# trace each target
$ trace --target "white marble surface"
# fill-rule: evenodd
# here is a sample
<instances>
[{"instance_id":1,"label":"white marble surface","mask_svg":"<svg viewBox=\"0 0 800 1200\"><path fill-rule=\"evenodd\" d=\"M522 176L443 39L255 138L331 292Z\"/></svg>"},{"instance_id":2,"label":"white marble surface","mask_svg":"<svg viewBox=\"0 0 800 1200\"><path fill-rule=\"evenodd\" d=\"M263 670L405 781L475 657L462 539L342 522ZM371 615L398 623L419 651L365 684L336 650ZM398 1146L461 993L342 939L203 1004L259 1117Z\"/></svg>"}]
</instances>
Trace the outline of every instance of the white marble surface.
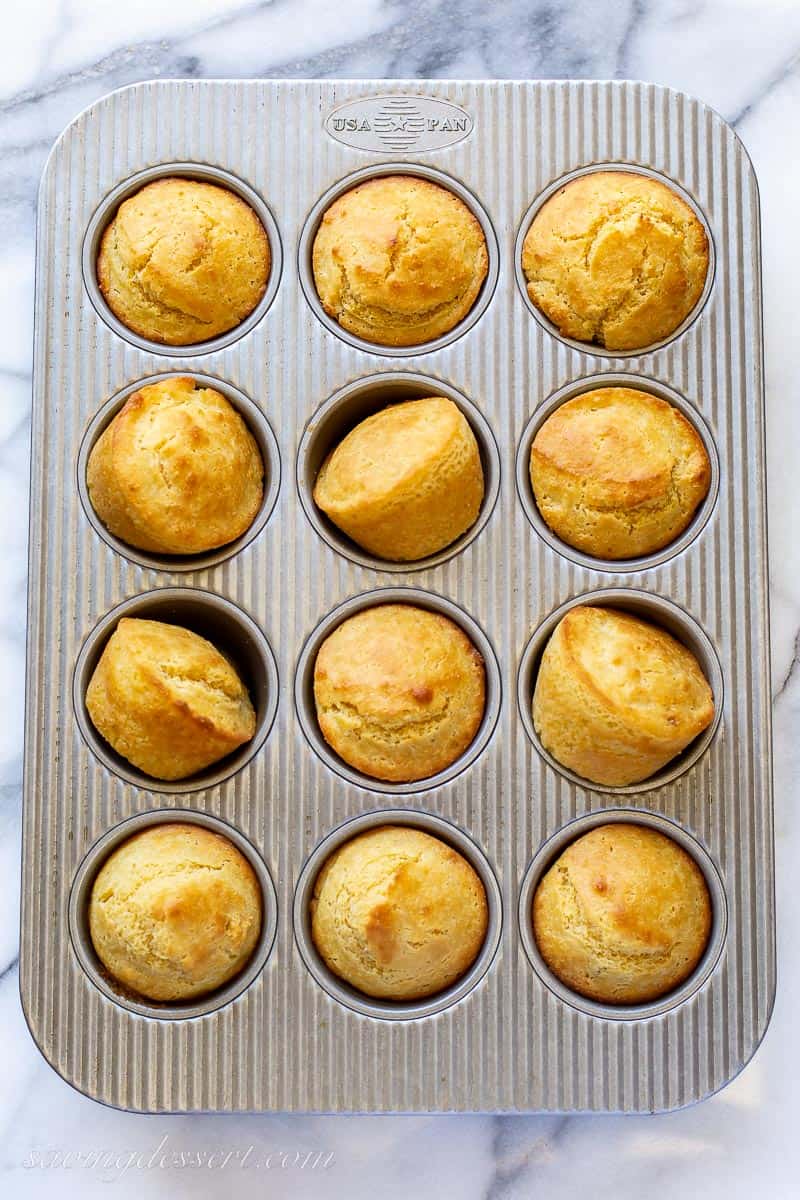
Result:
<instances>
[{"instance_id":1,"label":"white marble surface","mask_svg":"<svg viewBox=\"0 0 800 1200\"><path fill-rule=\"evenodd\" d=\"M800 1166L797 1077L800 1053L794 989L800 982L800 908L792 882L800 861L800 751L796 734L800 708L800 551L798 545L800 419L795 356L800 230L796 217L800 172L796 133L800 111L800 0L562 0L348 0L347 4L319 0L26 0L5 6L0 56L0 546L0 872L6 885L0 890L0 1188L4 1196L326 1196L509 1197L663 1198L681 1195L787 1198L795 1195ZM779 994L771 1029L754 1061L724 1092L699 1107L661 1117L142 1117L105 1109L71 1091L40 1058L25 1028L18 1000L17 944L30 377L35 191L47 150L63 126L85 105L116 86L155 76L544 76L633 77L666 83L703 97L736 124L755 161L763 201L779 927ZM200 1167L198 1154L224 1153ZM309 1150L322 1157L298 1166Z\"/></svg>"}]
</instances>

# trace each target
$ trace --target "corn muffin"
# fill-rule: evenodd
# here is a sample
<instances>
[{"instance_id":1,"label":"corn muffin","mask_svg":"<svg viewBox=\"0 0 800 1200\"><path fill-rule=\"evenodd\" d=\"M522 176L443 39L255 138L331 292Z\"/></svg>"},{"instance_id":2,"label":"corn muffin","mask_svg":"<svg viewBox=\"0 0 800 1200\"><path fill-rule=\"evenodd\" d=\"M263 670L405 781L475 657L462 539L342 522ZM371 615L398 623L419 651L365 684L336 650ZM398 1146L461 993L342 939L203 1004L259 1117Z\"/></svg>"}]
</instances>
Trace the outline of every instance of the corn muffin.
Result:
<instances>
[{"instance_id":1,"label":"corn muffin","mask_svg":"<svg viewBox=\"0 0 800 1200\"><path fill-rule=\"evenodd\" d=\"M145 386L133 393L93 446L87 465L87 484L91 502L100 520L114 535L133 547L162 554L189 555L215 549L240 537L252 523L263 501L264 465L257 444L240 415L220 393L187 377L173 377Z\"/></svg>"},{"instance_id":2,"label":"corn muffin","mask_svg":"<svg viewBox=\"0 0 800 1200\"><path fill-rule=\"evenodd\" d=\"M479 448L471 426L455 403L445 397L431 397L397 403L361 421L330 453L320 469L314 488L314 499L319 508L356 543L374 555L387 560L414 561L436 553L452 543L476 521L483 497L484 483Z\"/></svg>"},{"instance_id":3,"label":"corn muffin","mask_svg":"<svg viewBox=\"0 0 800 1200\"><path fill-rule=\"evenodd\" d=\"M636 350L658 342L673 333L693 310L703 293L709 264L709 245L704 227L693 210L670 186L645 175L619 169L586 173L567 183L545 202L536 215L523 243L522 264L530 300L552 321L563 335L611 350Z\"/></svg>"},{"instance_id":4,"label":"corn muffin","mask_svg":"<svg viewBox=\"0 0 800 1200\"><path fill-rule=\"evenodd\" d=\"M440 839L408 826L383 826L358 835L332 853L318 875L311 904L312 937L319 954L332 972L367 996L396 1001L413 1001L441 992L462 977L475 960L485 940L488 918L487 900L481 879L465 858Z\"/></svg>"},{"instance_id":5,"label":"corn muffin","mask_svg":"<svg viewBox=\"0 0 800 1200\"><path fill-rule=\"evenodd\" d=\"M607 559L625 559L650 554L668 545L685 529L709 491L711 472L707 451L693 426L676 407L649 393L626 386L594 389L564 403L543 423L533 442L530 458L530 477L536 503L545 522L567 544L594 556Z\"/></svg>"},{"instance_id":6,"label":"corn muffin","mask_svg":"<svg viewBox=\"0 0 800 1200\"><path fill-rule=\"evenodd\" d=\"M89 931L96 952L105 969L121 984L144 997L157 1001L184 1001L215 990L237 975L249 960L259 938L262 919L261 889L250 863L227 838L197 825L177 822L156 825L130 837L107 858L94 881L89 904Z\"/></svg>"},{"instance_id":7,"label":"corn muffin","mask_svg":"<svg viewBox=\"0 0 800 1200\"><path fill-rule=\"evenodd\" d=\"M88 714L98 732L116 752L148 776L165 781L184 779L220 760L254 737L256 720L248 692L229 660L207 640L188 629L158 621L122 618L106 644L87 689L85 701Z\"/></svg>"},{"instance_id":8,"label":"corn muffin","mask_svg":"<svg viewBox=\"0 0 800 1200\"><path fill-rule=\"evenodd\" d=\"M312 263L315 285L324 310L346 330L370 342L393 346L418 345L446 334L468 314L478 296L488 271L488 253L482 226L464 202L446 188L418 177L395 175L370 179L341 195L327 208L313 242Z\"/></svg>"},{"instance_id":9,"label":"corn muffin","mask_svg":"<svg viewBox=\"0 0 800 1200\"><path fill-rule=\"evenodd\" d=\"M715 709L711 688L692 652L660 627L618 610L596 606L577 606L566 612L551 636L541 657L533 698L533 724L544 748L562 765L594 783L611 786L629 785L647 779L682 751L713 721Z\"/></svg>"},{"instance_id":10,"label":"corn muffin","mask_svg":"<svg viewBox=\"0 0 800 1200\"><path fill-rule=\"evenodd\" d=\"M241 198L226 188L187 178L163 178L148 184L122 202L102 236L96 267L98 284L109 308L124 325L143 338L168 345L179 346L208 341L239 325L254 309L266 291L271 259L267 233L255 213Z\"/></svg>"},{"instance_id":11,"label":"corn muffin","mask_svg":"<svg viewBox=\"0 0 800 1200\"><path fill-rule=\"evenodd\" d=\"M485 668L481 654L459 626L441 614L409 604L383 604L367 608L342 622L322 643L314 667L314 693L318 723L325 740L348 765L374 778L392 782L409 782L430 777L450 766L470 745L480 725L485 705Z\"/></svg>"},{"instance_id":12,"label":"corn muffin","mask_svg":"<svg viewBox=\"0 0 800 1200\"><path fill-rule=\"evenodd\" d=\"M692 857L670 837L642 825L615 823L595 828L568 846L537 886L533 907L533 928L539 951L551 971L571 989L591 999L610 1004L639 1004L654 1001L679 986L693 971L707 947L712 921L712 906L704 876Z\"/></svg>"}]
</instances>

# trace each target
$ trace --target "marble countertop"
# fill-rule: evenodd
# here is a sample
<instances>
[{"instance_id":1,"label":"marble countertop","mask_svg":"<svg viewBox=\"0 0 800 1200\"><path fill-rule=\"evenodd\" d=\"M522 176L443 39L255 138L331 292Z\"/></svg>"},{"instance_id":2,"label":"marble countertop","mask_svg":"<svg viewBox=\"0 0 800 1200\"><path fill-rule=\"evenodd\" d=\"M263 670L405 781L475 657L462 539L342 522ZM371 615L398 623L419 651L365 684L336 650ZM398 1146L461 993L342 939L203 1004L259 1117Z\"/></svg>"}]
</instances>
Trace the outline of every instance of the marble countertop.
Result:
<instances>
[{"instance_id":1,"label":"marble countertop","mask_svg":"<svg viewBox=\"0 0 800 1200\"><path fill-rule=\"evenodd\" d=\"M336 1196L434 1197L444 1189L463 1198L567 1197L590 1192L594 1200L702 1194L708 1198L764 1195L776 1200L794 1195L800 1167L795 1084L800 1051L792 988L800 975L800 906L790 883L800 858L800 742L793 734L800 716L800 540L796 535L800 409L794 394L795 283L800 267L800 228L795 217L800 161L791 142L800 112L800 1L788 0L621 0L616 4L577 0L558 6L544 0L350 0L346 7L321 0L155 0L29 0L6 11L0 53L0 497L3 580L0 593L0 870L7 883L0 893L0 1189L8 1197L60 1196ZM94 99L123 84L158 76L537 77L640 78L668 84L702 97L735 125L753 157L762 195L766 339L779 971L778 998L770 1030L754 1061L721 1094L694 1108L658 1117L436 1117L138 1116L103 1108L72 1091L42 1060L30 1038L19 1006L17 965L28 462L36 184L48 150L64 124Z\"/></svg>"}]
</instances>

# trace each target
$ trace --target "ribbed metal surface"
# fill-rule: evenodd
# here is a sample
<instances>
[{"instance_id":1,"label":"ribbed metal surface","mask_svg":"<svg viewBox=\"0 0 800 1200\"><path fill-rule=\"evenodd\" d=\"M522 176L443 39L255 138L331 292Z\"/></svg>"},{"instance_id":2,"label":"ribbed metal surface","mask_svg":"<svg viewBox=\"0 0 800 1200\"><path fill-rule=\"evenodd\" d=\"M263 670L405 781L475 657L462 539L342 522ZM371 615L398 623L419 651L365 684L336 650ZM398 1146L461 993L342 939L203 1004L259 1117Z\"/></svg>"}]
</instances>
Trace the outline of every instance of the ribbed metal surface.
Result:
<instances>
[{"instance_id":1,"label":"ribbed metal surface","mask_svg":"<svg viewBox=\"0 0 800 1200\"><path fill-rule=\"evenodd\" d=\"M230 82L145 83L105 98L67 128L45 168L39 212L31 524L21 986L31 1030L53 1067L78 1088L108 1103L144 1110L653 1110L685 1104L722 1086L751 1055L767 1026L774 987L773 881L758 198L751 166L735 135L718 116L693 100L658 87L626 83ZM573 816L620 802L564 781L539 758L523 730L516 703L517 665L533 629L554 607L584 590L628 585L673 598L713 639L723 667L726 700L720 730L703 760L670 786L633 797L633 804L676 819L706 846L726 885L729 925L726 948L707 985L679 1009L645 1022L604 1021L577 1013L544 989L519 946L516 912L520 882L538 846ZM401 804L439 814L465 829L487 854L502 887L504 924L500 950L485 979L466 999L438 1015L413 1022L382 1022L360 1016L331 1000L306 971L292 939L292 896L302 863L319 840L346 818L370 809L396 807L398 798L351 787L320 762L303 739L293 704L294 669L304 639L335 604L364 590L405 583L444 595L466 609L492 641L502 671L502 714L488 748L467 771L440 789L403 798ZM323 190L372 159L329 138L322 123L333 107L355 96L395 93L441 96L467 108L475 130L454 147L406 156L448 172L472 189L487 209L501 243L500 279L488 311L465 337L438 352L397 361L355 350L320 326L301 295L295 250L304 220ZM267 968L245 995L217 1013L188 1023L142 1020L94 989L71 951L67 923L68 894L77 867L90 844L125 816L175 803L216 814L239 828L265 857L278 894L278 934ZM172 584L205 588L233 599L263 627L279 661L279 716L263 751L238 776L215 789L175 798L126 786L98 763L79 737L70 697L76 655L94 623L125 596ZM264 532L240 555L212 569L178 577L128 564L92 531L77 497L76 454L88 422L111 394L140 377L191 367L232 382L263 407L281 445L282 483L277 506ZM392 576L352 564L321 541L303 514L294 481L298 443L308 418L335 389L360 376L396 368L446 379L475 402L489 420L501 452L500 500L485 529L462 554L428 571ZM628 576L596 573L560 558L531 528L515 490L517 441L536 404L581 375L622 369L666 382L699 408L715 436L721 467L720 499L700 537L670 563ZM93 310L81 280L81 245L91 214L109 190L143 167L172 160L214 163L243 178L268 201L284 242L284 269L275 304L253 332L225 350L196 360L142 352L114 336ZM532 317L514 283L513 246L520 220L537 193L559 176L589 162L643 163L681 183L704 211L716 245L716 276L708 304L687 333L655 354L623 360L580 353L554 340Z\"/></svg>"}]
</instances>

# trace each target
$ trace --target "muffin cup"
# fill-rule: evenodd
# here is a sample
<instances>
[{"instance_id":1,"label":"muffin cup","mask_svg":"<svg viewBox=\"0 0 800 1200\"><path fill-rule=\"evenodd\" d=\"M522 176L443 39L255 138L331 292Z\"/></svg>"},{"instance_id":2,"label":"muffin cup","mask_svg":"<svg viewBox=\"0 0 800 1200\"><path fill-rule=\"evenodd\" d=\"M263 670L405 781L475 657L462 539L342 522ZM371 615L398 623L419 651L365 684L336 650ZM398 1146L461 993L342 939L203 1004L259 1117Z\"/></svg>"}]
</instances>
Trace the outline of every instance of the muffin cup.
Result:
<instances>
[{"instance_id":1,"label":"muffin cup","mask_svg":"<svg viewBox=\"0 0 800 1200\"><path fill-rule=\"evenodd\" d=\"M514 249L514 267L517 284L527 307L542 328L559 341L584 354L613 359L630 359L644 356L665 347L688 331L703 310L713 287L716 267L715 243L708 220L692 196L676 181L645 166L621 162L601 162L581 167L558 178L540 193L526 211L519 226ZM531 300L527 291L527 281L522 265L523 245L530 226L543 205L563 187L578 178L587 174L607 171L616 171L648 177L662 183L682 199L700 221L708 239L709 260L705 283L702 294L693 309L680 324L666 337L657 342L630 350L610 350L593 342L582 342L562 334L558 328Z\"/></svg>"},{"instance_id":2,"label":"muffin cup","mask_svg":"<svg viewBox=\"0 0 800 1200\"><path fill-rule=\"evenodd\" d=\"M164 1020L192 1019L214 1012L233 1001L250 987L265 967L274 943L277 926L277 903L275 889L265 862L247 838L227 823L205 813L181 809L165 809L136 815L111 828L91 846L77 869L69 895L68 918L71 942L78 961L91 982L106 998L140 1016ZM98 958L89 931L89 905L95 878L108 857L131 836L153 826L168 823L194 824L225 837L244 855L256 874L262 898L262 925L258 941L249 961L238 974L221 987L205 995L182 1002L155 1002L128 990L107 971Z\"/></svg>"},{"instance_id":3,"label":"muffin cup","mask_svg":"<svg viewBox=\"0 0 800 1200\"><path fill-rule=\"evenodd\" d=\"M424 165L402 162L392 162L363 168L341 179L324 193L313 207L303 226L298 247L298 268L301 285L307 302L320 322L334 335L355 348L371 354L393 357L417 357L439 350L460 338L479 320L491 301L499 275L499 243L489 216L474 194L460 182L447 174ZM480 224L485 238L488 256L488 271L480 291L470 311L449 331L436 339L409 346L390 346L372 342L350 333L324 311L314 280L312 257L314 239L325 212L340 196L366 181L389 175L415 176L436 184L453 194L464 203Z\"/></svg>"},{"instance_id":4,"label":"muffin cup","mask_svg":"<svg viewBox=\"0 0 800 1200\"><path fill-rule=\"evenodd\" d=\"M274 656L267 640L255 621L230 601L206 591L175 587L146 592L123 601L101 619L86 639L77 660L73 677L73 706L80 732L97 759L113 774L125 782L150 792L183 794L214 787L238 772L255 756L267 738L276 714L278 701L278 674ZM184 780L162 781L145 774L118 754L95 729L86 707L86 692L94 670L109 638L123 617L156 620L183 626L204 637L230 658L248 689L256 714L256 728L253 738L231 754Z\"/></svg>"},{"instance_id":5,"label":"muffin cup","mask_svg":"<svg viewBox=\"0 0 800 1200\"><path fill-rule=\"evenodd\" d=\"M557 553L586 568L609 573L638 572L661 565L685 550L700 534L705 527L716 505L720 480L719 456L711 430L697 410L683 397L665 384L651 378L625 373L610 373L579 378L559 389L538 407L524 428L518 447L516 459L516 476L517 490L526 515L540 537ZM614 387L631 388L648 393L665 401L678 410L688 420L703 443L710 463L711 477L708 492L684 530L668 545L650 554L626 559L606 559L593 556L570 545L557 536L546 523L537 506L530 478L530 458L533 441L544 423L564 403L596 389Z\"/></svg>"},{"instance_id":6,"label":"muffin cup","mask_svg":"<svg viewBox=\"0 0 800 1200\"><path fill-rule=\"evenodd\" d=\"M256 403L231 384L212 377L187 370L183 372L167 372L147 377L129 385L113 395L101 408L87 427L80 446L77 464L77 487L82 506L88 520L101 539L117 553L140 566L173 573L200 571L216 566L237 554L250 544L264 528L273 512L279 491L281 470L278 444L270 424ZM212 388L221 394L241 416L257 443L264 465L264 493L260 507L250 526L239 537L217 549L192 555L163 555L138 549L117 538L102 522L91 503L87 482L88 461L95 444L130 396L142 388L167 379L189 377L203 387Z\"/></svg>"},{"instance_id":7,"label":"muffin cup","mask_svg":"<svg viewBox=\"0 0 800 1200\"><path fill-rule=\"evenodd\" d=\"M492 645L480 627L460 608L448 599L420 589L396 587L371 591L346 600L321 621L305 643L298 662L295 677L295 702L299 720L309 744L326 766L345 780L369 791L401 796L436 789L450 782L475 761L487 746L498 720L502 693L500 671ZM326 742L319 727L314 696L313 679L317 655L323 642L343 621L368 608L386 604L405 604L414 605L443 615L460 627L482 655L485 667L485 706L481 723L470 745L449 767L427 778L404 783L391 783L372 777L349 766Z\"/></svg>"},{"instance_id":8,"label":"muffin cup","mask_svg":"<svg viewBox=\"0 0 800 1200\"><path fill-rule=\"evenodd\" d=\"M662 815L630 808L614 808L593 812L569 822L542 845L527 868L520 889L518 909L519 932L523 948L540 981L562 1002L589 1016L609 1020L636 1021L660 1016L686 1002L704 986L719 963L726 941L728 918L727 898L721 874L705 848L681 826ZM590 999L568 987L548 967L539 950L533 930L533 903L537 886L551 865L570 844L594 828L611 823L635 824L655 830L672 839L690 855L701 871L707 885L712 905L712 924L707 945L699 962L688 978L676 988L653 1001L641 1004L610 1004Z\"/></svg>"},{"instance_id":9,"label":"muffin cup","mask_svg":"<svg viewBox=\"0 0 800 1200\"><path fill-rule=\"evenodd\" d=\"M711 641L694 619L670 600L637 589L618 588L597 590L572 598L554 611L539 625L524 650L518 673L517 695L520 714L526 732L538 753L559 775L586 790L607 794L628 795L651 791L672 783L698 762L710 745L721 722L724 699L723 675L718 655ZM622 786L602 785L581 776L564 766L544 748L534 727L532 711L533 695L540 658L549 639L561 619L573 608L580 605L595 605L623 610L663 628L694 653L713 692L715 712L712 723L680 753L655 774L640 782Z\"/></svg>"},{"instance_id":10,"label":"muffin cup","mask_svg":"<svg viewBox=\"0 0 800 1200\"><path fill-rule=\"evenodd\" d=\"M96 312L115 334L129 343L151 353L172 358L191 357L213 353L234 343L251 331L263 318L275 298L281 277L283 256L279 231L271 212L258 193L246 183L223 169L206 164L187 162L171 162L159 164L136 173L116 186L103 200L89 222L82 246L82 270L85 289ZM223 187L238 196L255 212L267 235L270 252L270 270L264 294L250 314L241 322L222 335L203 342L179 346L153 341L137 334L116 317L103 296L97 280L96 265L102 237L122 202L153 181L171 177L190 179Z\"/></svg>"},{"instance_id":11,"label":"muffin cup","mask_svg":"<svg viewBox=\"0 0 800 1200\"><path fill-rule=\"evenodd\" d=\"M317 983L337 1002L365 1016L390 1021L414 1020L438 1014L466 997L486 975L498 949L502 930L502 904L500 888L494 872L484 853L466 833L443 818L421 811L406 809L385 809L364 814L346 821L331 832L318 844L302 867L294 894L293 915L295 939L304 964ZM360 833L388 825L401 825L419 829L449 844L467 860L479 876L486 892L488 919L484 942L474 962L464 975L449 987L431 996L415 1001L390 1001L371 997L357 990L330 970L316 949L311 934L311 902L316 879L327 858L342 845Z\"/></svg>"},{"instance_id":12,"label":"muffin cup","mask_svg":"<svg viewBox=\"0 0 800 1200\"><path fill-rule=\"evenodd\" d=\"M490 426L478 408L460 392L445 382L414 372L393 372L359 378L337 391L317 411L307 425L300 443L297 461L297 486L302 505L310 522L322 539L337 552L358 565L382 571L407 573L437 566L464 550L479 534L490 518L498 498L500 478L500 461L498 447ZM455 403L469 423L478 445L484 476L484 496L477 519L460 537L437 553L417 560L399 562L379 558L368 553L336 526L314 502L313 491L318 472L328 453L360 422L391 404L429 396L442 396Z\"/></svg>"}]
</instances>

